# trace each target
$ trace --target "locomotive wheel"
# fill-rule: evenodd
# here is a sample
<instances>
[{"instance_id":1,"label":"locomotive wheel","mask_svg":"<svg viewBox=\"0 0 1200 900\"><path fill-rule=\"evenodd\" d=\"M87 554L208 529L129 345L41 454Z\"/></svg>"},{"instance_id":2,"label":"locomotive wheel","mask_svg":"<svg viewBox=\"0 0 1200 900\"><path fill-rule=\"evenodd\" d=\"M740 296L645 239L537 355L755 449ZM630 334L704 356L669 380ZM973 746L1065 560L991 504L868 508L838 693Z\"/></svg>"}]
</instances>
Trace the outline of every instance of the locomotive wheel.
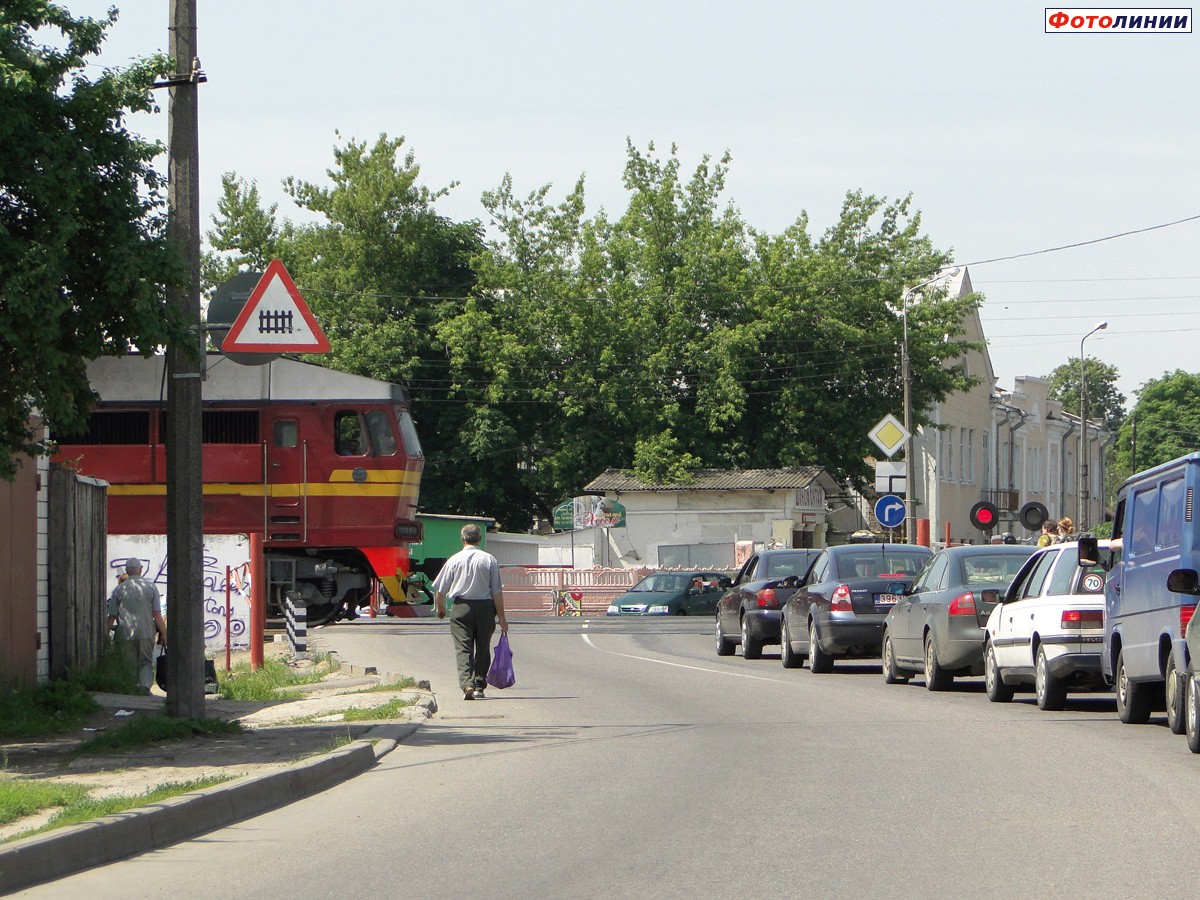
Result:
<instances>
[{"instance_id":1,"label":"locomotive wheel","mask_svg":"<svg viewBox=\"0 0 1200 900\"><path fill-rule=\"evenodd\" d=\"M311 627L328 624L337 620L342 610L342 604L329 602L331 603L318 603L310 604L307 608L307 625Z\"/></svg>"}]
</instances>

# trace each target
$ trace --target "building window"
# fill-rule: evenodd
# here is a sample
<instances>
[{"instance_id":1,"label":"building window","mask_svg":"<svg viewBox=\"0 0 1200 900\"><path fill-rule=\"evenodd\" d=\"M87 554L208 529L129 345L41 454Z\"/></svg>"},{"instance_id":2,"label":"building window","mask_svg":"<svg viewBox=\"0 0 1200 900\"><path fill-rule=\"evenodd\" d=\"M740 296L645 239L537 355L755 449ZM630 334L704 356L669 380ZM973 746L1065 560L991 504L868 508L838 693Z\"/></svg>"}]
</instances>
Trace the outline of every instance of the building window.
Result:
<instances>
[{"instance_id":1,"label":"building window","mask_svg":"<svg viewBox=\"0 0 1200 900\"><path fill-rule=\"evenodd\" d=\"M967 481L970 485L976 483L975 435L975 429L970 429L967 433Z\"/></svg>"},{"instance_id":2,"label":"building window","mask_svg":"<svg viewBox=\"0 0 1200 900\"><path fill-rule=\"evenodd\" d=\"M984 490L990 489L991 485L991 432L983 432L981 441L982 471L981 485Z\"/></svg>"},{"instance_id":3,"label":"building window","mask_svg":"<svg viewBox=\"0 0 1200 900\"><path fill-rule=\"evenodd\" d=\"M959 428L959 484L966 484L967 478L967 432L966 428Z\"/></svg>"},{"instance_id":4,"label":"building window","mask_svg":"<svg viewBox=\"0 0 1200 900\"><path fill-rule=\"evenodd\" d=\"M945 471L945 481L954 481L954 451L955 429L951 426L947 431L945 445L946 450Z\"/></svg>"}]
</instances>

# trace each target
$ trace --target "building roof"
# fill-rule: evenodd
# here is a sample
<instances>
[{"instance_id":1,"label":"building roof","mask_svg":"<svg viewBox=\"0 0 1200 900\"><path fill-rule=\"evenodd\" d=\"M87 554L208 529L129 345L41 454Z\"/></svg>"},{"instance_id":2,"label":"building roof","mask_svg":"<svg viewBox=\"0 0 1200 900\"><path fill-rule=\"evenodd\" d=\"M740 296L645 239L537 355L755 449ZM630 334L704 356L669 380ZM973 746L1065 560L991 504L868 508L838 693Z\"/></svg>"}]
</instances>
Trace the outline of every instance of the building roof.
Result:
<instances>
[{"instance_id":1,"label":"building roof","mask_svg":"<svg viewBox=\"0 0 1200 900\"><path fill-rule=\"evenodd\" d=\"M708 469L696 471L694 481L684 484L661 484L645 483L630 472L617 469L608 469L582 489L588 493L691 491L723 491L800 489L808 487L820 480L825 482L824 487L837 486L821 466L806 466L797 468L737 470Z\"/></svg>"}]
</instances>

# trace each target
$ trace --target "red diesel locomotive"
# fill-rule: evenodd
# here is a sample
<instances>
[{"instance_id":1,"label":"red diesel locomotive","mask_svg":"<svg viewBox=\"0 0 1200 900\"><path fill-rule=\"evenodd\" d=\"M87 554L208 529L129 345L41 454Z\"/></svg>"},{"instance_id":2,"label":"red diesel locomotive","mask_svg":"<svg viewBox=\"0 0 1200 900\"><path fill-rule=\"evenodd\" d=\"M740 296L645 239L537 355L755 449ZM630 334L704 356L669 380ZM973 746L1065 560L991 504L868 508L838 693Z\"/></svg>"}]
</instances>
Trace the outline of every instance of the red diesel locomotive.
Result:
<instances>
[{"instance_id":1,"label":"red diesel locomotive","mask_svg":"<svg viewBox=\"0 0 1200 900\"><path fill-rule=\"evenodd\" d=\"M310 623L329 621L368 602L376 579L394 598L403 598L409 543L422 539L416 511L423 456L404 387L284 358L259 366L242 366L219 354L209 354L202 392L203 525L205 534L264 534L270 606L278 611L286 591L298 591L307 603ZM58 435L57 460L109 483L108 526L112 534L166 534L165 358L130 356L98 359L89 364L89 379L100 400L91 414L86 435Z\"/></svg>"}]
</instances>

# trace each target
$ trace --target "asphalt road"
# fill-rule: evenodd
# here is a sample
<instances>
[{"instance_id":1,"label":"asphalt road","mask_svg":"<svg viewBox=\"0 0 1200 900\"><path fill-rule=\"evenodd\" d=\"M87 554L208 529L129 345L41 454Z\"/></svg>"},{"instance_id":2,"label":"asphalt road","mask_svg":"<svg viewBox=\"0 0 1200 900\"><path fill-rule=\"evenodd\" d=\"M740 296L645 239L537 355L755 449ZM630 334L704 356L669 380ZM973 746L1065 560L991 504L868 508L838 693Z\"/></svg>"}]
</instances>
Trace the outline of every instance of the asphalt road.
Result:
<instances>
[{"instance_id":1,"label":"asphalt road","mask_svg":"<svg viewBox=\"0 0 1200 900\"><path fill-rule=\"evenodd\" d=\"M759 662L715 656L709 620L675 618L667 621L548 619L514 622L511 634L517 685L482 702L464 702L456 688L448 627L433 620L375 620L319 630L317 642L353 662L430 679L442 710L376 769L316 797L187 843L31 890L27 896L77 897L204 896L232 892L244 897L779 897L1178 896L1196 892L1191 855L1200 824L1200 762L1157 716L1148 727L1121 726L1109 696L1071 700L1063 713L1040 713L1027 693L1008 706L988 703L980 679L966 679L948 694L929 694L920 683L884 686L877 664L839 664L830 676L783 669L772 647Z\"/></svg>"}]
</instances>

